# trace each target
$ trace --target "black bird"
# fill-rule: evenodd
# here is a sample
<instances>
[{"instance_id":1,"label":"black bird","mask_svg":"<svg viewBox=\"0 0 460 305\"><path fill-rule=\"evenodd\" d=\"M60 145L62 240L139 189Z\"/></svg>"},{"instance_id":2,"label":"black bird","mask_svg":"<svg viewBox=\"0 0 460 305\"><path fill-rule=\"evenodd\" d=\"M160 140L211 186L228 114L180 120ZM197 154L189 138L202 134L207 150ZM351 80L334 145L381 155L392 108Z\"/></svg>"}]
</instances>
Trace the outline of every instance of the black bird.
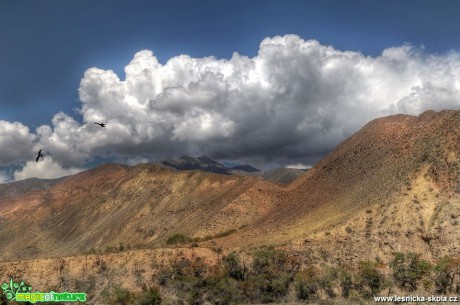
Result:
<instances>
[{"instance_id":1,"label":"black bird","mask_svg":"<svg viewBox=\"0 0 460 305\"><path fill-rule=\"evenodd\" d=\"M40 149L36 158L36 162L38 162L40 158L40 157L44 157L44 155L42 153L42 149Z\"/></svg>"},{"instance_id":2,"label":"black bird","mask_svg":"<svg viewBox=\"0 0 460 305\"><path fill-rule=\"evenodd\" d=\"M99 123L95 122L94 124L100 125L101 127L105 127L106 124L104 123Z\"/></svg>"}]
</instances>

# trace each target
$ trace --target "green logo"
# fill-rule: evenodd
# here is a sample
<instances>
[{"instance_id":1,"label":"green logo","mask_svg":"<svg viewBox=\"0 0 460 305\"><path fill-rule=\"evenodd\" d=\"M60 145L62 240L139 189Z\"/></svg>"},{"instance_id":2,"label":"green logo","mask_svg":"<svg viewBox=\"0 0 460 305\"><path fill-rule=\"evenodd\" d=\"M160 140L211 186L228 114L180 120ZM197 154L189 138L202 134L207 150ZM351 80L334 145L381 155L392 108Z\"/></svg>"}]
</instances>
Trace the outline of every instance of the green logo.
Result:
<instances>
[{"instance_id":1,"label":"green logo","mask_svg":"<svg viewBox=\"0 0 460 305\"><path fill-rule=\"evenodd\" d=\"M12 301L23 302L29 302L33 303L40 302L78 302L76 301L85 302L86 300L86 293L78 292L77 293L65 292L60 293L52 291L50 292L31 292L32 288L33 287L26 285L23 280L19 283L13 282L13 279L10 279L9 283L2 283L1 288L7 299Z\"/></svg>"},{"instance_id":2,"label":"green logo","mask_svg":"<svg viewBox=\"0 0 460 305\"><path fill-rule=\"evenodd\" d=\"M3 289L3 294L6 294L6 298L9 300L15 300L16 298L16 294L20 292L30 292L32 288L33 287L26 285L23 280L19 283L14 283L12 278L9 283L4 283L1 285L2 291Z\"/></svg>"}]
</instances>

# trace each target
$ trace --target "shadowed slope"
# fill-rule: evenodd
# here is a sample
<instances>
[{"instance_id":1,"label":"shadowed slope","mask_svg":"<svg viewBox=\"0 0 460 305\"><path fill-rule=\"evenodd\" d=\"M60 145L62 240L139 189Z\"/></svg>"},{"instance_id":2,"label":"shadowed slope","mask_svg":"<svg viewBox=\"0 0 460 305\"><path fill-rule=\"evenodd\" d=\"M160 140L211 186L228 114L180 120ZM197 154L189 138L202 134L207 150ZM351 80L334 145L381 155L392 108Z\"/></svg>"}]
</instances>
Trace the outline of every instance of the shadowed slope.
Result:
<instances>
[{"instance_id":1,"label":"shadowed slope","mask_svg":"<svg viewBox=\"0 0 460 305\"><path fill-rule=\"evenodd\" d=\"M181 233L193 237L212 235L239 228L266 214L278 198L277 194L280 190L274 185L264 182L261 178L223 175L192 171L175 172L157 165L145 164L129 168L113 164L108 164L71 176L48 190L9 200L4 203L0 212L0 239L2 243L2 255L4 259L43 257L57 255L71 255L94 248L102 249L107 246L130 245L140 245L159 246L169 237L175 233Z\"/></svg>"},{"instance_id":2,"label":"shadowed slope","mask_svg":"<svg viewBox=\"0 0 460 305\"><path fill-rule=\"evenodd\" d=\"M28 192L46 189L59 182L64 178L52 179L29 178L15 182L13 182L2 184L0 184L0 202L5 198L10 198L19 196Z\"/></svg>"},{"instance_id":3,"label":"shadowed slope","mask_svg":"<svg viewBox=\"0 0 460 305\"><path fill-rule=\"evenodd\" d=\"M433 249L433 244L425 241L435 236L442 238L432 230L445 230L442 235L443 243L450 243L457 247L459 237L456 228L449 222L460 210L460 111L443 111L439 113L428 111L418 117L399 115L374 120L350 138L342 143L331 153L305 174L288 187L289 190L281 205L263 220L255 224L251 236L263 236L252 243L291 243L297 239L314 238L324 241L322 245L330 245L332 251L346 237L354 236L362 238L355 244L363 249L373 249L376 253L384 243L392 243L407 248L418 246L421 251ZM377 245L370 248L369 244L372 237ZM347 226L352 229L354 233L344 233ZM451 252L456 249L449 246ZM389 238L388 233L395 235ZM387 236L387 242L382 236Z\"/></svg>"}]
</instances>

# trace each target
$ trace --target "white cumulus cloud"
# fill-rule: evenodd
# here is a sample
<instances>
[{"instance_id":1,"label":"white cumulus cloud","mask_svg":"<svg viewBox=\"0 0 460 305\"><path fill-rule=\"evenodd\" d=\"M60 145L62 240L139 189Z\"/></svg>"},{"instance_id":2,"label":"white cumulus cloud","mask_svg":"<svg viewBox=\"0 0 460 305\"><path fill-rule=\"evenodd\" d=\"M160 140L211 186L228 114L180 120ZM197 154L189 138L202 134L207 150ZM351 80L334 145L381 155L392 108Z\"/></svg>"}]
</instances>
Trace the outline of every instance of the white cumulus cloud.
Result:
<instances>
[{"instance_id":1,"label":"white cumulus cloud","mask_svg":"<svg viewBox=\"0 0 460 305\"><path fill-rule=\"evenodd\" d=\"M35 140L36 136L31 133L30 132L28 127L19 122L11 122L0 120L0 164L11 164L16 163L30 158L35 153L32 151L33 145L33 141Z\"/></svg>"},{"instance_id":2,"label":"white cumulus cloud","mask_svg":"<svg viewBox=\"0 0 460 305\"><path fill-rule=\"evenodd\" d=\"M31 161L27 161L24 167L20 170L14 171L14 177L16 181L34 177L44 179L50 179L57 178L74 174L85 169L79 168L68 168L66 169L62 168L60 164L55 161L49 156L42 158L39 162Z\"/></svg>"},{"instance_id":3,"label":"white cumulus cloud","mask_svg":"<svg viewBox=\"0 0 460 305\"><path fill-rule=\"evenodd\" d=\"M86 71L80 83L79 92L83 123L64 113L54 115L51 126L41 126L32 134L18 123L2 122L7 126L19 124L18 141L9 128L7 141L10 151L0 156L0 163L13 162L17 156L27 157L33 142L35 148L43 147L51 154L59 169L82 168L86 162L96 157L104 157L119 160L152 160L175 157L185 154L204 155L219 159L242 160L258 166L269 163L311 165L369 121L380 116L401 113L416 115L426 110L460 109L460 54L456 52L444 54L427 54L422 50L409 45L387 48L379 56L371 57L358 52L344 51L322 44L315 40L304 40L294 34L263 39L258 54L252 58L236 53L229 59L217 59L213 57L195 58L185 55L173 57L162 65L150 50L139 51L125 68L125 80L110 70L91 68ZM93 122L108 123L104 129Z\"/></svg>"}]
</instances>

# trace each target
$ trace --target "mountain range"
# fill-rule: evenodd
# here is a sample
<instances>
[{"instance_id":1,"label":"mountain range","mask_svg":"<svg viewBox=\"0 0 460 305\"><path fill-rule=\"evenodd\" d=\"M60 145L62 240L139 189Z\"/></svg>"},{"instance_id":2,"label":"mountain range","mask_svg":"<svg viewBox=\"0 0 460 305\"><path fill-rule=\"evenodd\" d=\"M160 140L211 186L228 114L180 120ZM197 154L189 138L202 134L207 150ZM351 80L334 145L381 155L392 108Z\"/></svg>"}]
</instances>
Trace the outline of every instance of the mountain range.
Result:
<instances>
[{"instance_id":1,"label":"mountain range","mask_svg":"<svg viewBox=\"0 0 460 305\"><path fill-rule=\"evenodd\" d=\"M306 171L293 168L280 167L266 170L260 170L250 165L237 165L229 167L210 158L205 156L197 157L183 156L178 159L173 159L161 161L154 163L166 168L179 171L190 170L197 170L207 172L230 175L234 174L239 175L249 175L258 176L268 181L284 184L288 184L292 182ZM67 177L62 178L50 179L31 178L9 183L0 184L0 200L3 198L16 197L31 191L43 190L49 188ZM128 169L129 165L120 165Z\"/></svg>"},{"instance_id":2,"label":"mountain range","mask_svg":"<svg viewBox=\"0 0 460 305\"><path fill-rule=\"evenodd\" d=\"M131 260L139 260L152 251L169 255L196 255L211 258L210 249L222 249L226 251L243 251L266 245L281 247L293 253L315 258L319 261L353 264L360 260L378 257L387 258L400 251L421 253L427 258L458 254L460 250L460 233L458 229L460 214L460 111L427 111L419 116L397 115L373 120L345 141L308 171L304 172L289 184L274 183L255 176L258 172L248 167L231 168L206 157L193 158L185 156L179 159L133 166L107 164L58 180L45 182L29 181L30 191L13 190L5 191L4 185L0 208L0 256L3 261L40 260L73 256L77 260L73 264L84 264L82 253L97 252L123 244L130 249L149 249L131 253ZM186 242L178 246L170 245L168 241L178 235L194 240L194 245ZM18 271L9 264L0 265L12 274ZM80 266L78 270L90 270Z\"/></svg>"}]
</instances>

